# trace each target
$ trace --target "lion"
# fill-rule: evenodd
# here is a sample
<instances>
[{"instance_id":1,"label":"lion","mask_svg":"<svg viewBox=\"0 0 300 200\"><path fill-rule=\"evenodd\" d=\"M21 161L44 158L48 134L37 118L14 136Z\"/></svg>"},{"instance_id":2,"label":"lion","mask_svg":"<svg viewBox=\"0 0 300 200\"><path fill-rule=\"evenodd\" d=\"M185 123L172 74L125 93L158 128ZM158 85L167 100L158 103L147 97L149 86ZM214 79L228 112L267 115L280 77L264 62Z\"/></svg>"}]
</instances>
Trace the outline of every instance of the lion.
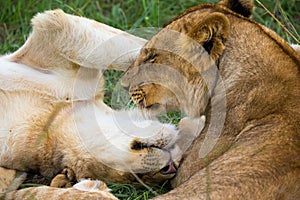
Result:
<instances>
[{"instance_id":1,"label":"lion","mask_svg":"<svg viewBox=\"0 0 300 200\"><path fill-rule=\"evenodd\" d=\"M291 44L291 46L298 54L299 56L300 54L300 45L295 44Z\"/></svg>"},{"instance_id":2,"label":"lion","mask_svg":"<svg viewBox=\"0 0 300 200\"><path fill-rule=\"evenodd\" d=\"M168 193L154 199L299 199L300 193L300 57L288 44L273 31L250 19L254 3L253 0L223 0L216 4L205 4L189 8L169 23L146 43L133 63L122 78L121 84L124 88L128 89L135 103L155 115L162 112L175 109L182 110L188 117L197 117L206 113L207 121L204 129L184 155L176 175L172 182L174 189Z\"/></svg>"},{"instance_id":3,"label":"lion","mask_svg":"<svg viewBox=\"0 0 300 200\"><path fill-rule=\"evenodd\" d=\"M67 14L60 10L54 10L38 14L32 19L33 31L23 46L14 53L0 57L0 121L0 166L2 170L18 170L17 174L13 172L6 173L18 178L19 185L23 180L25 175L19 172L29 172L39 174L49 180L53 179L51 185L58 187L70 187L73 176L76 182L82 179L88 179L68 189L50 188L46 186L35 188L28 188L17 192L9 190L12 180L5 184L6 188L2 188L2 192L10 192L6 198L11 199L22 199L34 197L40 199L59 198L67 198L66 193L73 195L72 198L101 198L116 199L111 195L97 191L91 194L83 185L91 185L97 189L99 184L95 180L120 183L131 183L140 180L146 183L160 183L174 176L177 170L174 163L181 158L179 146L175 143L180 131L174 125L162 123L155 119L146 118L136 110L114 110L103 102L104 94L104 81L102 72L105 68L120 70L126 69L142 46L145 40L92 20ZM182 130L186 129L181 124Z\"/></svg>"}]
</instances>

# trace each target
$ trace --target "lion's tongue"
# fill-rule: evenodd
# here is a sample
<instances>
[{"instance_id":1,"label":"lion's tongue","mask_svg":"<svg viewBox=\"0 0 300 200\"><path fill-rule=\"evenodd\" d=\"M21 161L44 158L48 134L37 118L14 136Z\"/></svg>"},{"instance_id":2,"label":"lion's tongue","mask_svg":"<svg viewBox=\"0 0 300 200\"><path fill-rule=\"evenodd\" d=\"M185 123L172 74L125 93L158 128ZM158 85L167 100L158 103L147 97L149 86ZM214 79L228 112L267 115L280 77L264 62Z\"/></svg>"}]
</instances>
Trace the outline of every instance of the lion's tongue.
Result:
<instances>
[{"instance_id":1,"label":"lion's tongue","mask_svg":"<svg viewBox=\"0 0 300 200\"><path fill-rule=\"evenodd\" d=\"M173 162L170 162L167 166L162 169L161 172L163 174L169 174L176 173L177 170Z\"/></svg>"}]
</instances>

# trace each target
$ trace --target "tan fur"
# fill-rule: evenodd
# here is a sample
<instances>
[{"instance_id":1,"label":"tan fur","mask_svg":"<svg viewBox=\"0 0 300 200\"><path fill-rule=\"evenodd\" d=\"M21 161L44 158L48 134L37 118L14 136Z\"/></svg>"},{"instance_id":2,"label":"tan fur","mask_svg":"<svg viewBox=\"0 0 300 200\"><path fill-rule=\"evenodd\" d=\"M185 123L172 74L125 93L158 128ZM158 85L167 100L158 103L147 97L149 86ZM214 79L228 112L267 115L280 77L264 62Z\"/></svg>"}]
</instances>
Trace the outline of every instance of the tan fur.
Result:
<instances>
[{"instance_id":1,"label":"tan fur","mask_svg":"<svg viewBox=\"0 0 300 200\"><path fill-rule=\"evenodd\" d=\"M72 169L66 167L66 168L62 170L62 172L54 177L51 181L50 185L51 187L66 188L72 187L72 186L76 180L76 175L73 170L70 170Z\"/></svg>"},{"instance_id":2,"label":"tan fur","mask_svg":"<svg viewBox=\"0 0 300 200\"><path fill-rule=\"evenodd\" d=\"M145 107L155 113L171 109L181 109L190 117L199 116L205 112L208 118L206 126L202 133L194 142L191 148L187 151L176 176L172 183L175 189L155 199L296 199L300 198L300 72L300 57L288 44L271 30L249 19L254 2L250 0L226 0L214 5L201 5L190 8L170 23L144 46L135 62L128 70L122 80L122 85L128 89L133 97L138 91L141 97L134 99L141 107ZM219 130L221 134L217 138L212 150L201 156L201 149L210 147L204 145L207 136L216 134ZM218 117L225 113L224 123ZM214 128L210 130L210 125L220 123ZM218 22L207 20L219 18ZM214 109L218 111L215 116Z\"/></svg>"},{"instance_id":3,"label":"tan fur","mask_svg":"<svg viewBox=\"0 0 300 200\"><path fill-rule=\"evenodd\" d=\"M43 186L39 187L22 189L23 190L8 192L5 198L7 200L13 200L20 199L24 200L39 199L53 199L57 200L70 199L97 199L114 200L118 199L115 196L108 192L107 187L105 183L99 181L87 180L82 180L82 181L69 188L59 188Z\"/></svg>"},{"instance_id":4,"label":"tan fur","mask_svg":"<svg viewBox=\"0 0 300 200\"><path fill-rule=\"evenodd\" d=\"M298 54L300 57L300 45L292 44L291 46Z\"/></svg>"},{"instance_id":5,"label":"tan fur","mask_svg":"<svg viewBox=\"0 0 300 200\"><path fill-rule=\"evenodd\" d=\"M108 26L85 18L66 14L60 10L55 10L39 14L32 20L33 31L24 45L17 51L11 54L0 57L0 151L0 166L5 168L28 172L38 173L50 179L66 167L72 171L65 171L53 180L51 184L60 187L69 187L69 180L74 176L77 181L83 178L98 179L111 182L135 182L137 173L139 179L148 182L161 182L174 176L174 174L163 174L158 171L175 159L180 159L180 153L175 144L178 131L171 124L162 124L156 120L145 119L137 111L114 111L103 102L103 79L101 71L107 67L122 70L128 65L145 42L144 40ZM98 198L115 199L111 194L95 191L79 191L73 188L63 190L47 187L39 187L21 190L7 194L8 199L36 198L41 199L62 198L83 199ZM3 187L4 192L11 192L7 182Z\"/></svg>"},{"instance_id":6,"label":"tan fur","mask_svg":"<svg viewBox=\"0 0 300 200\"><path fill-rule=\"evenodd\" d=\"M4 197L7 192L15 191L20 185L22 183L23 183L26 177L26 173L18 172L15 170L11 169L7 169L0 167L0 199Z\"/></svg>"}]
</instances>

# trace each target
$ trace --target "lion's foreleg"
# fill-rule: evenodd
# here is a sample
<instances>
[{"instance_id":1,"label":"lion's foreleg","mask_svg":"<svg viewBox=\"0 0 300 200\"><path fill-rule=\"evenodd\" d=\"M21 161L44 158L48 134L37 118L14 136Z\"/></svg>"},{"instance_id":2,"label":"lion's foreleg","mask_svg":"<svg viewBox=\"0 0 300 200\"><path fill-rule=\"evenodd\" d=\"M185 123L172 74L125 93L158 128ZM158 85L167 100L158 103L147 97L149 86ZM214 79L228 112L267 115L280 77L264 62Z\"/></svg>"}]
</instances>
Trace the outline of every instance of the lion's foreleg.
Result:
<instances>
[{"instance_id":1,"label":"lion's foreleg","mask_svg":"<svg viewBox=\"0 0 300 200\"><path fill-rule=\"evenodd\" d=\"M22 184L26 177L26 173L17 171L12 169L8 169L1 167L0 168L0 199L4 197L6 193L13 191L14 191Z\"/></svg>"},{"instance_id":2,"label":"lion's foreleg","mask_svg":"<svg viewBox=\"0 0 300 200\"><path fill-rule=\"evenodd\" d=\"M40 200L57 199L55 200L72 199L86 199L91 200L95 199L112 200L118 199L110 193L107 189L106 184L100 181L88 180L84 180L80 182L72 187L68 188L57 188L48 186L34 187L27 188L11 192L6 194L5 199L10 200L31 200L33 199Z\"/></svg>"}]
</instances>

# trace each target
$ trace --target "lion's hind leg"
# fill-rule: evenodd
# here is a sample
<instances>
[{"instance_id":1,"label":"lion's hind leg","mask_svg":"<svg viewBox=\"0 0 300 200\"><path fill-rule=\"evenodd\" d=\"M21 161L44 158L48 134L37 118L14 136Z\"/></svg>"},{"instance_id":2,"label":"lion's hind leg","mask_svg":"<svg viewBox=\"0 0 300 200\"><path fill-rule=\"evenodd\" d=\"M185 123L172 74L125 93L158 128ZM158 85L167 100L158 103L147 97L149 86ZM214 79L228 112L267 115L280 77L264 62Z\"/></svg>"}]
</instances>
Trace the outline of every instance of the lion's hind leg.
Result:
<instances>
[{"instance_id":1,"label":"lion's hind leg","mask_svg":"<svg viewBox=\"0 0 300 200\"><path fill-rule=\"evenodd\" d=\"M87 199L92 200L96 199L107 200L118 200L114 195L107 191L107 186L103 182L96 180L82 180L82 181L69 188L58 188L46 186L36 187L32 187L23 189L8 193L4 199L11 200L29 200L33 199L40 200L44 200L53 199L57 200L70 199Z\"/></svg>"},{"instance_id":2,"label":"lion's hind leg","mask_svg":"<svg viewBox=\"0 0 300 200\"><path fill-rule=\"evenodd\" d=\"M12 169L8 169L1 167L0 168L0 199L7 193L15 190L21 185L26 178L26 173L17 171Z\"/></svg>"},{"instance_id":3,"label":"lion's hind leg","mask_svg":"<svg viewBox=\"0 0 300 200\"><path fill-rule=\"evenodd\" d=\"M39 66L40 67L47 68L51 67L51 71L56 66L64 66L64 68L71 68L75 66L74 63L83 67L98 69L105 69L110 66L110 68L124 71L129 67L139 50L146 42L146 40L127 33L118 29L109 26L93 20L82 17L72 15L65 13L61 10L57 9L58 10L50 10L43 13L39 13L30 21L33 26L33 31L26 43L16 52L12 56L13 60L17 60L26 58L31 61L40 58L35 67Z\"/></svg>"}]
</instances>

